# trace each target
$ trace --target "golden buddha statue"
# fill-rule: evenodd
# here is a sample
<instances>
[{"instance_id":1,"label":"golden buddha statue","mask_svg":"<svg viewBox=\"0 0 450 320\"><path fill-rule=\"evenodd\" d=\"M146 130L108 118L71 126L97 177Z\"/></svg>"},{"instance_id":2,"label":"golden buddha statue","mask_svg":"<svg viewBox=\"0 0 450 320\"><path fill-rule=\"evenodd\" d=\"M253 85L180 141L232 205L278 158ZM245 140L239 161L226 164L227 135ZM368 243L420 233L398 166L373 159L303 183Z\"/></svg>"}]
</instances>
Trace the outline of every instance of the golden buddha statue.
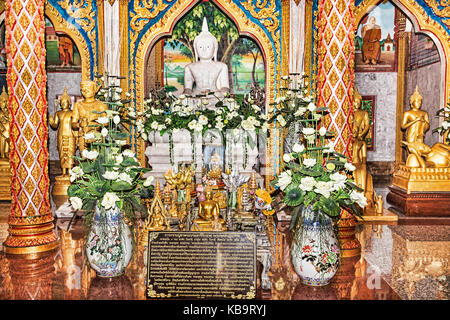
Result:
<instances>
[{"instance_id":1,"label":"golden buddha statue","mask_svg":"<svg viewBox=\"0 0 450 320\"><path fill-rule=\"evenodd\" d=\"M57 134L57 146L60 157L60 163L62 170L62 175L68 175L73 166L73 157L76 151L76 142L77 138L72 128L72 110L70 110L71 104L71 97L67 93L66 87L64 90L63 94L60 98L59 103L61 110L57 111L54 117L50 114L49 118L49 124L54 129L58 129Z\"/></svg>"},{"instance_id":2,"label":"golden buddha statue","mask_svg":"<svg viewBox=\"0 0 450 320\"><path fill-rule=\"evenodd\" d=\"M430 126L429 116L427 112L420 109L422 105L422 99L423 99L418 90L418 86L417 85L415 91L410 99L411 110L405 112L402 121L401 129L406 130L404 143L407 146L409 154L406 161L406 166L412 168L446 168L450 167L450 146L443 143L436 143L431 147L430 147L424 143L425 132L426 133Z\"/></svg>"},{"instance_id":3,"label":"golden buddha statue","mask_svg":"<svg viewBox=\"0 0 450 320\"><path fill-rule=\"evenodd\" d=\"M141 245L146 246L148 242L148 231L157 231L168 230L170 229L170 225L167 218L167 212L161 199L159 184L159 179L157 179L154 196L151 202L150 208L148 210L148 216L145 222L144 226L142 230L143 234L141 238Z\"/></svg>"},{"instance_id":4,"label":"golden buddha statue","mask_svg":"<svg viewBox=\"0 0 450 320\"><path fill-rule=\"evenodd\" d=\"M193 180L194 170L192 167L184 168L179 168L178 173L174 173L173 169L169 169L167 173L163 175L167 183L172 190L178 190L177 198L177 202L186 202L186 195L185 190L187 186L191 184Z\"/></svg>"},{"instance_id":5,"label":"golden buddha statue","mask_svg":"<svg viewBox=\"0 0 450 320\"><path fill-rule=\"evenodd\" d=\"M372 177L367 169L367 146L366 139L370 126L369 115L367 111L362 109L362 98L355 85L354 101L353 106L354 111L353 118L353 142L352 161L356 168L353 173L353 176L357 185L364 190L365 195L368 201L368 206L363 210L366 211L373 207L374 201L374 192L373 188Z\"/></svg>"},{"instance_id":6,"label":"golden buddha statue","mask_svg":"<svg viewBox=\"0 0 450 320\"><path fill-rule=\"evenodd\" d=\"M209 186L205 188L205 194L206 200L199 204L198 218L194 219L194 226L197 225L199 230L195 230L195 226L193 231L215 231L218 229L222 230L226 230L226 227L224 225L224 220L220 216L220 211L219 204L213 200L213 189ZM216 227L220 223L220 228Z\"/></svg>"},{"instance_id":7,"label":"golden buddha statue","mask_svg":"<svg viewBox=\"0 0 450 320\"><path fill-rule=\"evenodd\" d=\"M84 80L80 84L81 92L83 100L76 102L73 108L72 119L72 127L74 130L78 130L78 138L80 155L86 148L86 143L90 143L84 138L85 134L99 130L98 124L95 120L106 115L106 113L100 114L108 109L106 104L94 98L97 91L97 85L94 81ZM95 113L92 111L98 112L100 113ZM91 125L97 125L92 127Z\"/></svg>"},{"instance_id":8,"label":"golden buddha statue","mask_svg":"<svg viewBox=\"0 0 450 320\"><path fill-rule=\"evenodd\" d=\"M0 157L1 159L5 158L9 158L9 149L10 123L8 105L8 96L4 87L0 96Z\"/></svg>"},{"instance_id":9,"label":"golden buddha statue","mask_svg":"<svg viewBox=\"0 0 450 320\"><path fill-rule=\"evenodd\" d=\"M10 122L8 106L8 95L4 87L0 96L0 200L11 200L11 175L9 154L10 150L9 146L10 130Z\"/></svg>"}]
</instances>

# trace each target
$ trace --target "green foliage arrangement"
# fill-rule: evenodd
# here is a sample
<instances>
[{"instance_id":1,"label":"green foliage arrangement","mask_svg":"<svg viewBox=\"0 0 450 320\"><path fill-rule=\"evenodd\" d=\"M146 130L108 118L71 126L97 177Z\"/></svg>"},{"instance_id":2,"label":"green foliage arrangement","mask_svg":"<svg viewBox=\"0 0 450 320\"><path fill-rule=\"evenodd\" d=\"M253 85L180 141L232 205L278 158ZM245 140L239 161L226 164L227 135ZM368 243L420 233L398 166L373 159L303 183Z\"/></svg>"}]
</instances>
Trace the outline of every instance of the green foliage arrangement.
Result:
<instances>
[{"instance_id":1,"label":"green foliage arrangement","mask_svg":"<svg viewBox=\"0 0 450 320\"><path fill-rule=\"evenodd\" d=\"M152 177L143 180L141 175L151 169L141 167L133 151L125 147L130 134L126 132L126 126L130 124L130 120L125 114L126 106L130 101L121 99L122 89L118 86L110 84L112 79L119 78L107 75L99 78L102 86L96 97L108 105L108 110L99 114L96 125L90 125L98 128L98 132L92 132L85 135L85 139L91 142L88 149L84 150L80 157L75 157L79 164L70 170L70 179L72 183L68 190L69 199L72 206L75 210L81 210L85 212L87 226L92 222L94 206L102 207L107 210L117 205L124 213L127 218L133 221L135 210L142 209L140 196L143 190L151 188Z\"/></svg>"},{"instance_id":2,"label":"green foliage arrangement","mask_svg":"<svg viewBox=\"0 0 450 320\"><path fill-rule=\"evenodd\" d=\"M443 117L443 121L440 126L432 130L433 133L437 132L441 135L443 135L443 143L446 144L450 144L450 139L449 135L450 129L450 102L449 102L446 107L439 109L436 114L439 117Z\"/></svg>"},{"instance_id":3,"label":"green foliage arrangement","mask_svg":"<svg viewBox=\"0 0 450 320\"><path fill-rule=\"evenodd\" d=\"M314 211L325 214L335 220L339 219L341 210L344 209L355 215L360 216L360 208L367 206L367 201L362 191L354 182L352 178L352 173L356 168L348 161L348 157L335 151L333 142L329 140L334 136L322 124L322 120L329 110L325 108L317 108L311 97L306 95L305 83L306 76L297 74L282 78L283 85L280 96L276 100L274 105L275 113L268 122L278 122L280 126L296 130L295 124L299 124L298 129L299 141L292 146L292 152L283 155L283 169L279 176L271 183L285 193L284 202L289 206L294 207L290 229L296 228L300 220L301 208L311 206Z\"/></svg>"}]
</instances>

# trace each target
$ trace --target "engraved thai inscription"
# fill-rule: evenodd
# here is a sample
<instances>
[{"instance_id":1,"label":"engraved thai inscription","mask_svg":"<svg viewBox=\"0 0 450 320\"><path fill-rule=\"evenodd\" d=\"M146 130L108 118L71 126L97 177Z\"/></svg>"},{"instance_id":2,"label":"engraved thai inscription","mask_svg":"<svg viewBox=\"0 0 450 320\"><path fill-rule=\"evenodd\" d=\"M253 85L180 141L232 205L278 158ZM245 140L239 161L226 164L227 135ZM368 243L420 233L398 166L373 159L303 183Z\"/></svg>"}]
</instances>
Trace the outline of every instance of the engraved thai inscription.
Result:
<instances>
[{"instance_id":1,"label":"engraved thai inscription","mask_svg":"<svg viewBox=\"0 0 450 320\"><path fill-rule=\"evenodd\" d=\"M148 275L147 296L153 298L178 298L251 299L255 297L256 285L256 238L254 232L178 232L150 231L148 249Z\"/></svg>"}]
</instances>

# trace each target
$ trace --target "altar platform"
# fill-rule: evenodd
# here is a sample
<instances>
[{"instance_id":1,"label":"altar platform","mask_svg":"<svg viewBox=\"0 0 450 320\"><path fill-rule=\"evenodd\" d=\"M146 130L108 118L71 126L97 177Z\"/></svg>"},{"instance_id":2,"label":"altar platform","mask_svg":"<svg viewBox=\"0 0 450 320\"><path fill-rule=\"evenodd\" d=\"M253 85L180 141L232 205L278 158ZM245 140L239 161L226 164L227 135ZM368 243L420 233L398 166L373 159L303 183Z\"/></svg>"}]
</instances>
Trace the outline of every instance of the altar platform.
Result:
<instances>
[{"instance_id":1,"label":"altar platform","mask_svg":"<svg viewBox=\"0 0 450 320\"><path fill-rule=\"evenodd\" d=\"M290 271L289 237L286 233L287 225L280 222L277 226L278 230L286 234L285 246L276 249L284 257L277 268L270 273L272 285L272 290L263 290L259 287L260 281L261 265L258 266L257 299L268 300L434 300L450 298L448 284L450 274L449 263L450 226L438 225L406 225L394 223L360 223L357 228L357 235L362 245L362 251L360 256L342 259L338 273L326 287L311 287L301 284L296 275ZM69 219L56 219L56 226L60 240L60 247L41 256L10 256L0 253L0 300L146 300L146 249L139 244L125 275L115 278L99 278L84 259L82 239L84 231L82 221L78 219L65 235L63 241L61 235L67 227ZM2 213L0 220L0 230L7 230L7 221ZM9 202L1 202L0 212L6 213L9 209ZM2 240L7 234L1 232Z\"/></svg>"}]
</instances>

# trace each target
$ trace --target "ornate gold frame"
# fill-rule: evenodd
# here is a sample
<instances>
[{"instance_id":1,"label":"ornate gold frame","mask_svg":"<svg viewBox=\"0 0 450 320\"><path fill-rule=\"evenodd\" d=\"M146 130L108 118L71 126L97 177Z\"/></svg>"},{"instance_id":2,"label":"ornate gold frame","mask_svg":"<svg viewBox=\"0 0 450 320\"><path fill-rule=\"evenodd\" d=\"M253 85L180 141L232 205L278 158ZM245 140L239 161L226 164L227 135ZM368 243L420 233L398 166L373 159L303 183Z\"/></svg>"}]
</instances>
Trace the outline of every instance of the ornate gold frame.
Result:
<instances>
[{"instance_id":1,"label":"ornate gold frame","mask_svg":"<svg viewBox=\"0 0 450 320\"><path fill-rule=\"evenodd\" d=\"M136 77L131 71L129 81L131 93L136 89L136 99L138 112L142 108L145 92L145 59L148 51L162 37L170 35L175 24L185 13L199 2L190 0L177 0L167 11L161 19L149 28L141 38L140 42L136 43L137 37L146 24L139 18L150 19L155 17L168 6L163 3L158 3L151 11L141 8L131 18L130 27L133 31L130 35L130 53L136 50L135 63ZM269 37L260 27L247 18L244 12L231 0L213 0L236 24L240 34L248 36L257 41L265 58L266 66L266 93L267 91L266 109L274 99L276 84L280 81L280 76L281 66L276 64L275 54L280 54L281 37L280 32L276 32L279 27L275 2L268 8L257 11L251 0L240 3L252 16L261 21L272 19L276 22L272 25L265 24L274 41L275 51ZM266 149L266 185L270 182L273 175L274 166L277 166L280 156L276 153L279 148L279 131L275 130L276 140L272 136L268 141L268 145ZM137 155L141 164L145 163L145 144L142 142L137 144ZM273 145L274 141L278 141L277 146Z\"/></svg>"},{"instance_id":2,"label":"ornate gold frame","mask_svg":"<svg viewBox=\"0 0 450 320\"><path fill-rule=\"evenodd\" d=\"M444 93L444 102L449 101L450 97L450 36L442 26L437 22L429 17L423 8L414 0L392 0L394 4L400 7L411 20L415 26L417 31L425 33L430 36L435 40L437 40L440 45L437 46L442 58L442 69L444 72L445 79L443 80L445 84ZM365 0L355 9L355 26L358 26L361 20L365 14L378 4L382 0ZM436 1L426 1L438 16L438 13L433 8L433 6L437 6Z\"/></svg>"},{"instance_id":3,"label":"ornate gold frame","mask_svg":"<svg viewBox=\"0 0 450 320\"><path fill-rule=\"evenodd\" d=\"M82 73L82 80L90 80L91 78L90 67L91 69L90 61L90 57L89 52L88 45L83 37L79 31L72 25L68 23L52 5L45 1L44 15L49 18L53 25L56 31L65 32L74 41L80 54L81 59Z\"/></svg>"}]
</instances>

